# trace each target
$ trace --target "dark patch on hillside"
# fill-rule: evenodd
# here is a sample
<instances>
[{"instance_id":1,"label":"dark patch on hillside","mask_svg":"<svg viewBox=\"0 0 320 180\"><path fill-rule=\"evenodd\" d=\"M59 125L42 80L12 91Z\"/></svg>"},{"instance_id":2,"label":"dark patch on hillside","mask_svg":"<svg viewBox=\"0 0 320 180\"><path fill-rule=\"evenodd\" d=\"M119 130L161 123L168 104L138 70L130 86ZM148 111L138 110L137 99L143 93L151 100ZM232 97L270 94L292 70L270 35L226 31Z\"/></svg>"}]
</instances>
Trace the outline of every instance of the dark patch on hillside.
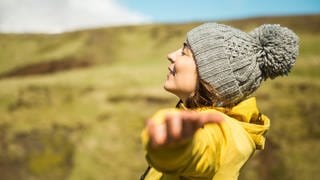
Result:
<instances>
[{"instance_id":1,"label":"dark patch on hillside","mask_svg":"<svg viewBox=\"0 0 320 180\"><path fill-rule=\"evenodd\" d=\"M171 102L172 100L172 99L160 97L155 96L151 95L121 95L117 96L112 96L107 99L109 102L114 103L119 103L124 102L129 103L135 102L133 103L142 102L149 104L167 104Z\"/></svg>"},{"instance_id":2,"label":"dark patch on hillside","mask_svg":"<svg viewBox=\"0 0 320 180\"><path fill-rule=\"evenodd\" d=\"M93 61L89 59L79 59L67 57L57 60L53 60L45 62L38 63L26 65L24 66L18 67L8 72L1 74L0 75L0 79L5 78L11 77L24 76L42 74L47 74L74 69L79 68L84 68L93 65Z\"/></svg>"}]
</instances>

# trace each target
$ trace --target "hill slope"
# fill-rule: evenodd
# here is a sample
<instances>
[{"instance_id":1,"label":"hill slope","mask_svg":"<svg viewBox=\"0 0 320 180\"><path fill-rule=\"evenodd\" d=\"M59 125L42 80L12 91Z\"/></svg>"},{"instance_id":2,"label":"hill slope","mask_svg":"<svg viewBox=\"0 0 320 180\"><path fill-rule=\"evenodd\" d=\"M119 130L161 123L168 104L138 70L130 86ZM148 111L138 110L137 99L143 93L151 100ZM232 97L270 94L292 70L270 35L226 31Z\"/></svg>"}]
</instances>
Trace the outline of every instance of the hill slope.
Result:
<instances>
[{"instance_id":1,"label":"hill slope","mask_svg":"<svg viewBox=\"0 0 320 180\"><path fill-rule=\"evenodd\" d=\"M139 136L145 120L155 111L160 108L173 106L178 99L162 90L162 85L167 69L166 54L182 45L186 32L200 23L178 24L135 26L97 29L53 35L32 35L0 34L0 43L0 173L2 178L10 180L21 179L69 179L73 180L98 179L137 179L146 166ZM318 109L320 109L320 61L320 15L308 16L261 18L244 20L226 21L222 22L248 31L263 23L279 23L296 31L301 38L300 53L297 63L289 77L281 78L265 83L256 93L260 110L271 118L272 124L267 140L266 150L257 153L243 170L240 179L309 179L319 177L320 158L316 152L320 152L320 115Z\"/></svg>"},{"instance_id":2,"label":"hill slope","mask_svg":"<svg viewBox=\"0 0 320 180\"><path fill-rule=\"evenodd\" d=\"M0 34L0 45L1 49L0 54L0 77L21 76L33 74L41 74L48 73L75 68L91 66L97 64L102 64L131 59L131 61L136 61L150 57L159 57L164 55L172 44L176 46L184 39L186 32L200 23L194 23L190 24L180 24L133 26L98 29L51 35L35 34L22 35L16 34ZM265 17L221 22L241 29L245 31L249 31L258 26L264 23L281 24L293 29L298 33L319 33L320 25L320 15L311 15L307 16L277 17Z\"/></svg>"}]
</instances>

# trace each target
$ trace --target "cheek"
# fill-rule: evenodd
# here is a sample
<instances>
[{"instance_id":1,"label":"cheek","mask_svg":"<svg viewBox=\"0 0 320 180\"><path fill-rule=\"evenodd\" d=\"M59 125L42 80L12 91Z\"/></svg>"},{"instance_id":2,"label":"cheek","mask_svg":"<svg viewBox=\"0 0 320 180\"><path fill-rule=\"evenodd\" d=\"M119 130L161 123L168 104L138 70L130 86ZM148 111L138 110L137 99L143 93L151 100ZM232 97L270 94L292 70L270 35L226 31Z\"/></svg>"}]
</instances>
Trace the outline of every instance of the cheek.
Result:
<instances>
[{"instance_id":1,"label":"cheek","mask_svg":"<svg viewBox=\"0 0 320 180\"><path fill-rule=\"evenodd\" d=\"M176 67L176 75L174 78L177 87L187 92L194 92L196 87L197 79L197 75L196 66L194 62L192 60L190 63L190 61L187 63L177 64Z\"/></svg>"},{"instance_id":2,"label":"cheek","mask_svg":"<svg viewBox=\"0 0 320 180\"><path fill-rule=\"evenodd\" d=\"M177 74L176 79L175 77L175 82L178 88L187 93L191 93L195 91L196 87L197 77L196 73L184 73L186 74L180 73L182 74Z\"/></svg>"}]
</instances>

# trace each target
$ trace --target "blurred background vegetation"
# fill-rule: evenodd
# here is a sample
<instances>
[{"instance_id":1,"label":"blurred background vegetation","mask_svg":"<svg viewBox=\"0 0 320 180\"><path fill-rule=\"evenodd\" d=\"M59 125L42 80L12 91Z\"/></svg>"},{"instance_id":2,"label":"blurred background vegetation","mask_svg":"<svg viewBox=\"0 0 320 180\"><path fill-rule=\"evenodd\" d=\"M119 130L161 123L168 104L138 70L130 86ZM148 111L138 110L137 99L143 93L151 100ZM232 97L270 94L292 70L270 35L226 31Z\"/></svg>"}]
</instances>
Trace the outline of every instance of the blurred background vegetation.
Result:
<instances>
[{"instance_id":1,"label":"blurred background vegetation","mask_svg":"<svg viewBox=\"0 0 320 180\"><path fill-rule=\"evenodd\" d=\"M144 154L140 139L140 133L147 118L159 108L173 107L178 99L162 89L167 70L166 54L182 45L186 32L201 23L189 24L165 24L104 28L49 35L41 34L0 34L0 179L9 180L67 179L72 180L138 179L147 166L144 158ZM320 14L310 16L299 16L256 18L221 22L248 31L264 23L278 23L293 29L300 37L300 55L290 76L266 82L256 93L260 110L272 119L271 129L267 135L266 149L256 153L243 169L239 179L244 180L263 179L299 180L320 178L320 93Z\"/></svg>"}]
</instances>

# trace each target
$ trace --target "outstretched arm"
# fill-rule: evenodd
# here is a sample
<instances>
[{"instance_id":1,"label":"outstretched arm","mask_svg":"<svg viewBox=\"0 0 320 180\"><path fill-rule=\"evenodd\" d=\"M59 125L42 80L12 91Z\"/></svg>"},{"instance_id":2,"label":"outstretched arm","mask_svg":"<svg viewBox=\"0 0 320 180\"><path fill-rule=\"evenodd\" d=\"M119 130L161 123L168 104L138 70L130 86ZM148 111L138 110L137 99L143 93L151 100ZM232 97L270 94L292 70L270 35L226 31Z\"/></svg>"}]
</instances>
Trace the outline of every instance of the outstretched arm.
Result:
<instances>
[{"instance_id":1,"label":"outstretched arm","mask_svg":"<svg viewBox=\"0 0 320 180\"><path fill-rule=\"evenodd\" d=\"M198 175L207 175L215 172L220 155L220 149L222 145L218 144L223 142L223 135L221 127L224 117L222 113L215 110L210 110L202 112L181 111L176 109L166 109L158 112L149 120L142 134L142 139L147 152L146 157L147 161L156 169L162 172L173 174L177 174L189 176Z\"/></svg>"},{"instance_id":2,"label":"outstretched arm","mask_svg":"<svg viewBox=\"0 0 320 180\"><path fill-rule=\"evenodd\" d=\"M178 112L173 112L166 115L163 123L157 123L152 120L148 120L146 129L148 133L150 146L153 148L159 148L169 146L173 146L186 139L192 137L197 130L203 126L208 123L221 123L222 119L221 115L207 112L208 113L203 113L191 111L182 111Z\"/></svg>"}]
</instances>

